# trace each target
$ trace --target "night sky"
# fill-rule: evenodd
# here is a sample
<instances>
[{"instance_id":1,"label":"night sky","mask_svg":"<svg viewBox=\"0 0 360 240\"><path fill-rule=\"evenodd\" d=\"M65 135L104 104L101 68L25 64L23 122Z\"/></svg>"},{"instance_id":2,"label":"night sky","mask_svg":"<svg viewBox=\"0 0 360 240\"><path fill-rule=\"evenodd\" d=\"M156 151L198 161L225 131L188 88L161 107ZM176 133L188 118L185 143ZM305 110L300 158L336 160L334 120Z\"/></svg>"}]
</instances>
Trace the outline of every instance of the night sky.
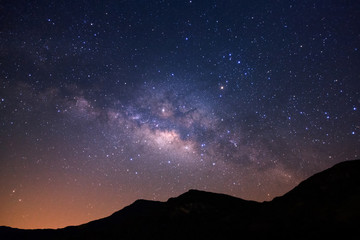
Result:
<instances>
[{"instance_id":1,"label":"night sky","mask_svg":"<svg viewBox=\"0 0 360 240\"><path fill-rule=\"evenodd\" d=\"M23 228L54 228L76 225L107 216L140 198L163 201L194 188L208 191L224 193L250 200L265 201L286 193L304 179L339 162L360 157L360 0L310 1L280 0L276 1L212 0L59 1L0 1L0 225Z\"/></svg>"}]
</instances>

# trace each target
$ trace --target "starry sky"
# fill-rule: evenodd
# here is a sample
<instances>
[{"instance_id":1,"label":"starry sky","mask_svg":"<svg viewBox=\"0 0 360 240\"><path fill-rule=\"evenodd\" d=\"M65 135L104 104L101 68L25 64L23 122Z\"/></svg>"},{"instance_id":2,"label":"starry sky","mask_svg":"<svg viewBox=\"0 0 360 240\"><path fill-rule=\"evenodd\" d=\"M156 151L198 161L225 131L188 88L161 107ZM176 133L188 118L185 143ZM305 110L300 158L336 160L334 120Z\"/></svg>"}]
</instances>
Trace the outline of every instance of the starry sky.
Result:
<instances>
[{"instance_id":1,"label":"starry sky","mask_svg":"<svg viewBox=\"0 0 360 240\"><path fill-rule=\"evenodd\" d=\"M107 216L140 198L163 201L193 188L228 194L250 200L267 201L285 193L313 174L343 161L360 157L360 2L355 0L314 1L310 0L247 1L243 0L201 0L43 1L0 1L0 225L22 228L54 228L76 225Z\"/></svg>"}]
</instances>

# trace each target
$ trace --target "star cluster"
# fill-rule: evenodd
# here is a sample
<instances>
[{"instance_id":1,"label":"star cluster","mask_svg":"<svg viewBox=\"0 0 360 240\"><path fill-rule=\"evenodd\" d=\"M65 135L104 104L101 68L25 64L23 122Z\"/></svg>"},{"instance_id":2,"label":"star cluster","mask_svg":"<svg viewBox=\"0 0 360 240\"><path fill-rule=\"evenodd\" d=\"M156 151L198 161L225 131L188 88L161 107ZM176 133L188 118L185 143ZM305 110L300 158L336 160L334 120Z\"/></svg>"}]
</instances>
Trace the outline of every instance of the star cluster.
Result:
<instances>
[{"instance_id":1,"label":"star cluster","mask_svg":"<svg viewBox=\"0 0 360 240\"><path fill-rule=\"evenodd\" d=\"M232 0L190 1L153 0L149 1L1 1L0 6L1 11L0 38L0 225L24 228L54 228L79 224L106 216L140 198L162 201L193 188L224 193L243 198L260 201L269 200L285 193L307 177L336 163L359 157L360 134L360 55L360 4L356 1L238 1Z\"/></svg>"}]
</instances>

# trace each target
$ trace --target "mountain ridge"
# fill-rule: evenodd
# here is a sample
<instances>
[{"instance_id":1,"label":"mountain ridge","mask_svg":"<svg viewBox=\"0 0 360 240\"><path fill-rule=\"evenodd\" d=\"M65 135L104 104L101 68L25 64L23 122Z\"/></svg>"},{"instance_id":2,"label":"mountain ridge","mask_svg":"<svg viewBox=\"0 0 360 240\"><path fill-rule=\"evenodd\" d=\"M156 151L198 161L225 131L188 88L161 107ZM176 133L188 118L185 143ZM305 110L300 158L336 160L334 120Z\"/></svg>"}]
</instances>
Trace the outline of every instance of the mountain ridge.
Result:
<instances>
[{"instance_id":1,"label":"mountain ridge","mask_svg":"<svg viewBox=\"0 0 360 240\"><path fill-rule=\"evenodd\" d=\"M203 191L192 189L174 198L170 198L165 202L160 202L141 199L107 217L77 226L72 226L61 229L31 230L25 230L6 227L0 227L0 239L111 239L115 238L126 239L184 239L229 238L236 235L258 239L270 236L280 239L311 239L336 236L351 239L354 233L359 234L358 228L360 216L360 160L353 160L339 163L319 173L315 174L302 182L289 192L268 202L258 202L246 200L223 194Z\"/></svg>"}]
</instances>

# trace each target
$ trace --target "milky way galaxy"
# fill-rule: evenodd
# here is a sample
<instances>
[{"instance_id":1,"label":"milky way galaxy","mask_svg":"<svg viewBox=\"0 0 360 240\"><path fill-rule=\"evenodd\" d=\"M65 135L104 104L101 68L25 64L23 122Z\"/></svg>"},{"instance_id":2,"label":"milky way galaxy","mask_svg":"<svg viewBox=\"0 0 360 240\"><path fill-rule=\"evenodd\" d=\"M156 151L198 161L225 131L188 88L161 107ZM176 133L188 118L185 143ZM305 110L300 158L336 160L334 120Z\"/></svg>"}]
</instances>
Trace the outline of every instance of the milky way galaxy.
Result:
<instances>
[{"instance_id":1,"label":"milky way galaxy","mask_svg":"<svg viewBox=\"0 0 360 240\"><path fill-rule=\"evenodd\" d=\"M0 225L22 228L54 228L76 225L107 216L140 198L163 201L192 189L197 189L228 194L249 200L264 201L286 193L304 179L339 162L359 157L360 145L360 50L360 1L216 1L166 1L20 1L1 1L0 48Z\"/></svg>"}]
</instances>

